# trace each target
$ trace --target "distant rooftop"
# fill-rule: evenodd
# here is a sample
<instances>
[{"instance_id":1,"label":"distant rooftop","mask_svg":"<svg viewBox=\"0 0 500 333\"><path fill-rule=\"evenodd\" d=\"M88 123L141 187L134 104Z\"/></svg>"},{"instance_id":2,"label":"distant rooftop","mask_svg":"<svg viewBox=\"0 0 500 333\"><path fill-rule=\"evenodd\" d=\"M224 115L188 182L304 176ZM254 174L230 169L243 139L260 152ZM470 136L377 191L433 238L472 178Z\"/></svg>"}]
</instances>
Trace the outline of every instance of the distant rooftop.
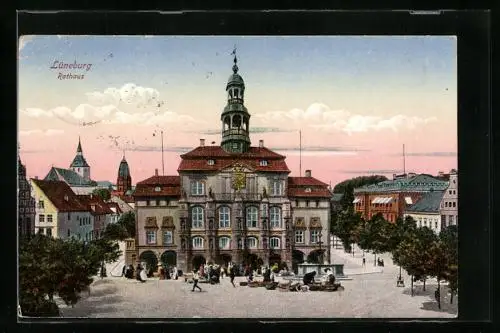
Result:
<instances>
[{"instance_id":1,"label":"distant rooftop","mask_svg":"<svg viewBox=\"0 0 500 333\"><path fill-rule=\"evenodd\" d=\"M434 191L425 194L421 199L411 206L406 209L406 213L439 213L440 205L444 192L442 191Z\"/></svg>"},{"instance_id":2,"label":"distant rooftop","mask_svg":"<svg viewBox=\"0 0 500 333\"><path fill-rule=\"evenodd\" d=\"M398 178L381 182L380 183L368 185L354 189L354 193L377 192L389 192L410 191L417 192L442 191L448 187L449 183L448 181L441 180L426 174L420 174L412 177L404 178Z\"/></svg>"}]
</instances>

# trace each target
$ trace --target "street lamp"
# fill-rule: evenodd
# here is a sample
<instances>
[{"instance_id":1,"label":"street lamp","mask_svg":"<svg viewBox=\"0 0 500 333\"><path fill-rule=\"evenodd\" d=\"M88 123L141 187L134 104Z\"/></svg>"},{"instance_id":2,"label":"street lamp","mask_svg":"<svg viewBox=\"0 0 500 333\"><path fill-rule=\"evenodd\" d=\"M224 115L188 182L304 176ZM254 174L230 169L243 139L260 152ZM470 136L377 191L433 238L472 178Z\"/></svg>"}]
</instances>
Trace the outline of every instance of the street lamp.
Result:
<instances>
[{"instance_id":1,"label":"street lamp","mask_svg":"<svg viewBox=\"0 0 500 333\"><path fill-rule=\"evenodd\" d=\"M318 236L319 238L318 244L319 244L320 257L319 255L320 259L320 264L323 264L323 260L322 243L323 243L322 240L322 235L321 230Z\"/></svg>"}]
</instances>

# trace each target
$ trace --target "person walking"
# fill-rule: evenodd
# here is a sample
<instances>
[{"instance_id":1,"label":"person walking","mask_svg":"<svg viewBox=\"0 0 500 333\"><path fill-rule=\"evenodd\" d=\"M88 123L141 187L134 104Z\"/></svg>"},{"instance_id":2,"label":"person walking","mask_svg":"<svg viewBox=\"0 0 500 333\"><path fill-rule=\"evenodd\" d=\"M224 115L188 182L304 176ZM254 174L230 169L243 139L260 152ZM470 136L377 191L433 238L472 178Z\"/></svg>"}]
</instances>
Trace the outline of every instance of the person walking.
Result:
<instances>
[{"instance_id":1,"label":"person walking","mask_svg":"<svg viewBox=\"0 0 500 333\"><path fill-rule=\"evenodd\" d=\"M366 265L366 259L364 256L362 259L362 266L365 267Z\"/></svg>"},{"instance_id":2,"label":"person walking","mask_svg":"<svg viewBox=\"0 0 500 333\"><path fill-rule=\"evenodd\" d=\"M229 272L230 281L234 288L235 287L236 287L234 283L235 275L235 268L236 267L232 266L228 268Z\"/></svg>"},{"instance_id":3,"label":"person walking","mask_svg":"<svg viewBox=\"0 0 500 333\"><path fill-rule=\"evenodd\" d=\"M196 287L197 288L198 288L201 293L202 289L198 286L199 275L197 270L195 268L193 271L193 285L192 292L194 292Z\"/></svg>"}]
</instances>

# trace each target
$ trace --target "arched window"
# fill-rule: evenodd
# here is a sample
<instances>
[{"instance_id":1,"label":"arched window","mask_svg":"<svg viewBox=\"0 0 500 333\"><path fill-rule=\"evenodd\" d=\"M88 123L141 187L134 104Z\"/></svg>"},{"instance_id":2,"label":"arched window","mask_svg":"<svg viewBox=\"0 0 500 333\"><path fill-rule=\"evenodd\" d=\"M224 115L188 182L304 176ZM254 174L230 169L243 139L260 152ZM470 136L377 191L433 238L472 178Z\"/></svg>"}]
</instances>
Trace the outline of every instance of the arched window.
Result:
<instances>
[{"instance_id":1,"label":"arched window","mask_svg":"<svg viewBox=\"0 0 500 333\"><path fill-rule=\"evenodd\" d=\"M231 239L230 237L224 236L219 238L219 249L230 249Z\"/></svg>"},{"instance_id":2,"label":"arched window","mask_svg":"<svg viewBox=\"0 0 500 333\"><path fill-rule=\"evenodd\" d=\"M271 249L279 249L280 247L280 238L276 237L271 237L270 240L270 245Z\"/></svg>"},{"instance_id":3,"label":"arched window","mask_svg":"<svg viewBox=\"0 0 500 333\"><path fill-rule=\"evenodd\" d=\"M258 220L258 211L257 207L253 206L249 207L248 207L246 211L246 218L247 228L257 228Z\"/></svg>"},{"instance_id":4,"label":"arched window","mask_svg":"<svg viewBox=\"0 0 500 333\"><path fill-rule=\"evenodd\" d=\"M219 208L219 228L230 228L230 211L229 207L225 206L223 206Z\"/></svg>"},{"instance_id":5,"label":"arched window","mask_svg":"<svg viewBox=\"0 0 500 333\"><path fill-rule=\"evenodd\" d=\"M202 207L197 206L192 208L192 228L202 228L203 226L204 215L204 211Z\"/></svg>"},{"instance_id":6,"label":"arched window","mask_svg":"<svg viewBox=\"0 0 500 333\"><path fill-rule=\"evenodd\" d=\"M253 237L249 237L247 238L246 239L246 246L249 248L257 248L258 246L258 242L257 238Z\"/></svg>"},{"instance_id":7,"label":"arched window","mask_svg":"<svg viewBox=\"0 0 500 333\"><path fill-rule=\"evenodd\" d=\"M270 224L271 228L280 228L281 226L281 209L278 207L271 207L270 210Z\"/></svg>"},{"instance_id":8,"label":"arched window","mask_svg":"<svg viewBox=\"0 0 500 333\"><path fill-rule=\"evenodd\" d=\"M192 245L194 249L203 249L204 247L204 239L201 237L197 236L192 238Z\"/></svg>"},{"instance_id":9,"label":"arched window","mask_svg":"<svg viewBox=\"0 0 500 333\"><path fill-rule=\"evenodd\" d=\"M233 128L237 128L241 127L241 116L237 115L235 117L234 115L232 122L232 126Z\"/></svg>"}]
</instances>

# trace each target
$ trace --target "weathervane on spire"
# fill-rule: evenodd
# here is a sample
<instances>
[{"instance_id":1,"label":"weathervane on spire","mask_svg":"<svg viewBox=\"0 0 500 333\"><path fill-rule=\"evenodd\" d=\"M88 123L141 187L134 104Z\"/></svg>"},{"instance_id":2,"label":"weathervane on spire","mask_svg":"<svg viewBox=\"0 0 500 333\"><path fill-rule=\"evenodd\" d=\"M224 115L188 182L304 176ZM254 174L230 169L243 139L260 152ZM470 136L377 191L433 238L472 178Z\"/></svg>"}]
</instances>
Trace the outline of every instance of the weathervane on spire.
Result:
<instances>
[{"instance_id":1,"label":"weathervane on spire","mask_svg":"<svg viewBox=\"0 0 500 333\"><path fill-rule=\"evenodd\" d=\"M235 44L232 52L231 55L234 55L234 59L233 72L236 74L238 71L237 60L236 51L237 49Z\"/></svg>"}]
</instances>

